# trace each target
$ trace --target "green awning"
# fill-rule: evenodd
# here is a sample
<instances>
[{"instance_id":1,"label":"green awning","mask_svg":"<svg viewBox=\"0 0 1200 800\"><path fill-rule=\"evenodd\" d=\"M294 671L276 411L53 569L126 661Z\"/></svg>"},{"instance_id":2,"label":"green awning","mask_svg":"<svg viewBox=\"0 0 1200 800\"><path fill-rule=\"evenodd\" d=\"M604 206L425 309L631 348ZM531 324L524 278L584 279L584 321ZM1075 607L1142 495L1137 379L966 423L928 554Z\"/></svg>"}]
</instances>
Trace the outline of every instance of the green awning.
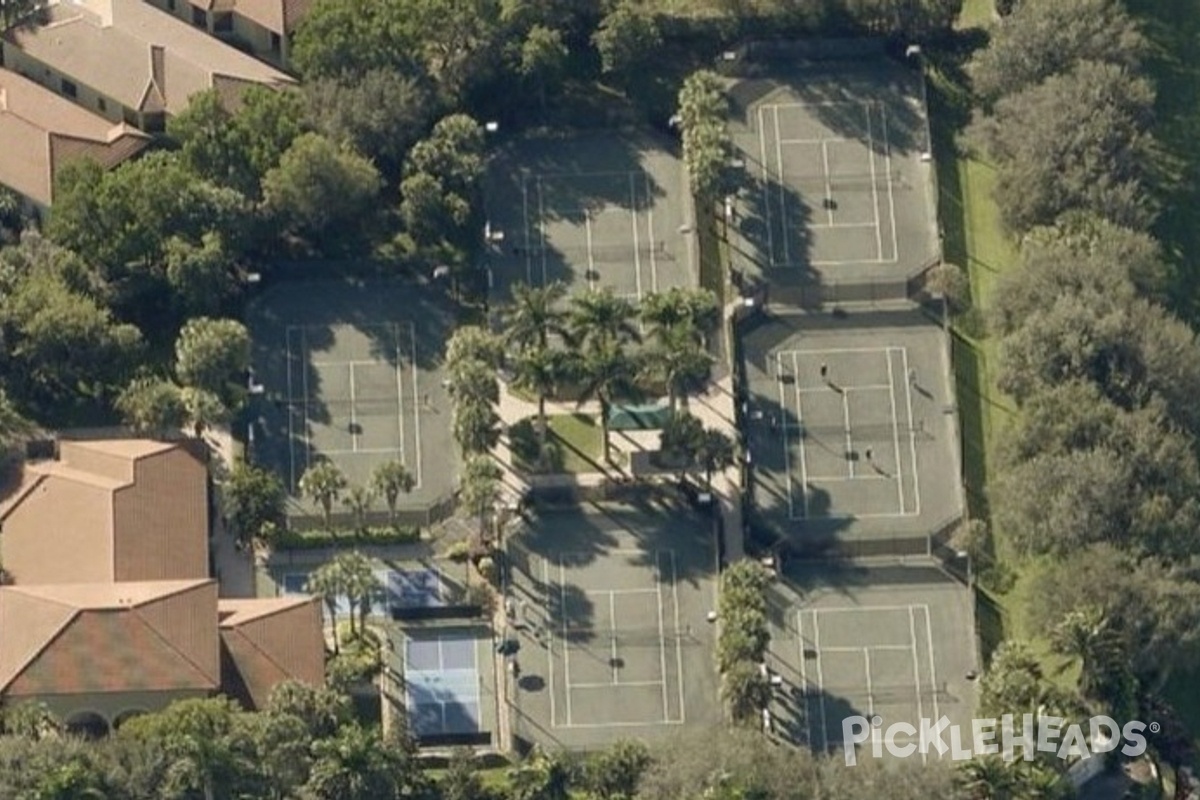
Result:
<instances>
[{"instance_id":1,"label":"green awning","mask_svg":"<svg viewBox=\"0 0 1200 800\"><path fill-rule=\"evenodd\" d=\"M670 407L663 405L614 405L609 411L609 424L610 430L618 431L625 430L654 430L663 428L670 414Z\"/></svg>"}]
</instances>

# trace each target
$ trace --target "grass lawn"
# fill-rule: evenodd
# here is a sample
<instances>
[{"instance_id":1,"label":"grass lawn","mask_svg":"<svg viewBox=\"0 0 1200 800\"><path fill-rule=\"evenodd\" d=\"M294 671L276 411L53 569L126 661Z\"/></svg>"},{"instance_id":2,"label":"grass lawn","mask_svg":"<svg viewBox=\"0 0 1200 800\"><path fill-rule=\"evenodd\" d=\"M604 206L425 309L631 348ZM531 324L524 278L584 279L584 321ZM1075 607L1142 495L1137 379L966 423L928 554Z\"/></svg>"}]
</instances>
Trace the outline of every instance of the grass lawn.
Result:
<instances>
[{"instance_id":1,"label":"grass lawn","mask_svg":"<svg viewBox=\"0 0 1200 800\"><path fill-rule=\"evenodd\" d=\"M514 460L519 468L532 473L580 473L601 471L603 451L601 430L592 417L584 414L548 415L549 432L547 443L550 453L546 464L539 467L536 461L537 448L536 417L530 417L512 426L510 433Z\"/></svg>"}]
</instances>

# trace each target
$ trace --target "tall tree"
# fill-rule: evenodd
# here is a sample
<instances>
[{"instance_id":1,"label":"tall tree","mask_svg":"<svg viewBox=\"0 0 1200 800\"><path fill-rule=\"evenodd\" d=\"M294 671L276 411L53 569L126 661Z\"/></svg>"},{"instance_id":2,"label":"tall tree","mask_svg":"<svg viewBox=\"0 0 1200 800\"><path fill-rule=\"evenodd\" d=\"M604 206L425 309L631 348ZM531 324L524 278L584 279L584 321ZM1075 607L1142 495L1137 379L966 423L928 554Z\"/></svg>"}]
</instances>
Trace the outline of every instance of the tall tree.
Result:
<instances>
[{"instance_id":1,"label":"tall tree","mask_svg":"<svg viewBox=\"0 0 1200 800\"><path fill-rule=\"evenodd\" d=\"M461 496L464 507L479 520L480 536L486 539L488 523L501 496L503 472L498 464L488 455L473 455L466 461L461 478Z\"/></svg>"},{"instance_id":2,"label":"tall tree","mask_svg":"<svg viewBox=\"0 0 1200 800\"><path fill-rule=\"evenodd\" d=\"M383 590L383 586L370 559L358 550L347 552L339 552L329 563L333 568L340 581L341 587L351 607L350 623L352 633L365 631L367 618L373 605ZM358 609L358 618L356 623L353 610Z\"/></svg>"},{"instance_id":3,"label":"tall tree","mask_svg":"<svg viewBox=\"0 0 1200 800\"><path fill-rule=\"evenodd\" d=\"M241 398L241 388L250 363L250 337L248 329L241 322L231 319L215 319L200 317L189 320L180 331L175 348L177 376L183 385L205 390L221 398L232 408Z\"/></svg>"},{"instance_id":4,"label":"tall tree","mask_svg":"<svg viewBox=\"0 0 1200 800\"><path fill-rule=\"evenodd\" d=\"M308 468L299 480L299 488L304 495L318 504L322 511L324 527L328 530L332 530L332 513L333 505L341 496L348 484L346 477L337 466L327 460L319 460Z\"/></svg>"},{"instance_id":5,"label":"tall tree","mask_svg":"<svg viewBox=\"0 0 1200 800\"><path fill-rule=\"evenodd\" d=\"M377 208L376 200L382 184L379 173L370 161L318 134L308 133L298 137L281 157L278 165L265 174L262 185L265 207L286 230L303 239L320 252L331 254L361 249Z\"/></svg>"},{"instance_id":6,"label":"tall tree","mask_svg":"<svg viewBox=\"0 0 1200 800\"><path fill-rule=\"evenodd\" d=\"M654 59L662 44L662 35L656 18L650 8L629 0L619 0L602 20L592 37L592 41L599 54L603 72L614 75L624 86L630 86L638 76L642 68Z\"/></svg>"},{"instance_id":7,"label":"tall tree","mask_svg":"<svg viewBox=\"0 0 1200 800\"><path fill-rule=\"evenodd\" d=\"M556 281L544 286L535 287L522 283L512 286L512 305L504 310L504 335L509 345L515 347L518 351L535 346L543 350L549 346L551 336L565 337L568 332L566 313L561 304L567 293L564 283Z\"/></svg>"},{"instance_id":8,"label":"tall tree","mask_svg":"<svg viewBox=\"0 0 1200 800\"><path fill-rule=\"evenodd\" d=\"M707 379L713 359L685 330L677 328L664 335L646 354L644 365L650 377L661 381L666 388L670 410L674 412L681 403L686 409L689 390L701 385Z\"/></svg>"},{"instance_id":9,"label":"tall tree","mask_svg":"<svg viewBox=\"0 0 1200 800\"><path fill-rule=\"evenodd\" d=\"M538 429L539 452L545 452L548 427L546 408L546 398L554 393L566 372L567 360L563 353L552 350L548 347L531 347L520 354L515 362L513 383L515 387L532 393L537 397L538 409Z\"/></svg>"},{"instance_id":10,"label":"tall tree","mask_svg":"<svg viewBox=\"0 0 1200 800\"><path fill-rule=\"evenodd\" d=\"M220 497L223 514L240 540L246 544L260 539L266 526L273 523L278 525L283 521L286 498L286 491L282 482L275 473L244 461L237 461L220 487Z\"/></svg>"},{"instance_id":11,"label":"tall tree","mask_svg":"<svg viewBox=\"0 0 1200 800\"><path fill-rule=\"evenodd\" d=\"M304 795L315 800L397 800L418 794L424 788L424 777L414 757L396 742L384 737L377 728L365 728L356 723L343 724L333 738L315 742L313 746L314 759L309 779L304 788Z\"/></svg>"},{"instance_id":12,"label":"tall tree","mask_svg":"<svg viewBox=\"0 0 1200 800\"><path fill-rule=\"evenodd\" d=\"M403 462L396 460L391 460L379 464L372 473L371 481L375 491L383 496L387 505L391 522L395 524L397 512L397 506L400 494L410 494L416 486L416 479Z\"/></svg>"},{"instance_id":13,"label":"tall tree","mask_svg":"<svg viewBox=\"0 0 1200 800\"><path fill-rule=\"evenodd\" d=\"M580 403L593 398L599 402L604 461L611 464L611 454L609 428L611 411L614 401L620 398L632 396L636 391L636 378L638 367L635 361L614 339L604 339L596 342L583 352L578 369L582 385Z\"/></svg>"},{"instance_id":14,"label":"tall tree","mask_svg":"<svg viewBox=\"0 0 1200 800\"><path fill-rule=\"evenodd\" d=\"M333 655L340 655L340 637L338 633L338 613L341 605L340 601L347 595L347 579L341 564L334 559L325 563L309 574L305 586L305 590L321 600L325 606L333 633ZM353 616L353 608L350 615Z\"/></svg>"},{"instance_id":15,"label":"tall tree","mask_svg":"<svg viewBox=\"0 0 1200 800\"><path fill-rule=\"evenodd\" d=\"M454 408L452 425L454 436L464 455L485 454L498 443L500 432L500 417L493 403L476 397L464 397L456 400Z\"/></svg>"},{"instance_id":16,"label":"tall tree","mask_svg":"<svg viewBox=\"0 0 1200 800\"><path fill-rule=\"evenodd\" d=\"M350 487L342 501L352 517L356 534L361 536L367 533L367 518L375 498L372 489L366 486L355 485Z\"/></svg>"},{"instance_id":17,"label":"tall tree","mask_svg":"<svg viewBox=\"0 0 1200 800\"><path fill-rule=\"evenodd\" d=\"M141 377L133 380L121 391L114 404L124 423L141 435L159 435L182 428L187 418L180 387L169 379L154 377Z\"/></svg>"},{"instance_id":18,"label":"tall tree","mask_svg":"<svg viewBox=\"0 0 1200 800\"><path fill-rule=\"evenodd\" d=\"M569 51L562 34L559 30L536 24L530 28L521 44L517 68L517 72L527 81L536 86L540 104L544 114L547 106L547 96L550 90L558 84L564 72Z\"/></svg>"},{"instance_id":19,"label":"tall tree","mask_svg":"<svg viewBox=\"0 0 1200 800\"><path fill-rule=\"evenodd\" d=\"M641 336L636 323L636 309L627 299L617 296L610 288L600 290L591 290L571 297L568 320L572 343L586 350L594 348L599 345L619 345L640 341Z\"/></svg>"},{"instance_id":20,"label":"tall tree","mask_svg":"<svg viewBox=\"0 0 1200 800\"><path fill-rule=\"evenodd\" d=\"M718 192L730 145L725 126L728 103L723 92L719 76L708 70L699 70L685 80L678 97L678 113L683 146L683 160L689 174L693 193L707 203L713 202Z\"/></svg>"},{"instance_id":21,"label":"tall tree","mask_svg":"<svg viewBox=\"0 0 1200 800\"><path fill-rule=\"evenodd\" d=\"M642 322L648 327L651 337L661 342L677 332L691 339L699 346L706 346L708 337L719 323L720 311L717 298L710 290L673 287L664 292L651 293L643 297L638 309Z\"/></svg>"}]
</instances>

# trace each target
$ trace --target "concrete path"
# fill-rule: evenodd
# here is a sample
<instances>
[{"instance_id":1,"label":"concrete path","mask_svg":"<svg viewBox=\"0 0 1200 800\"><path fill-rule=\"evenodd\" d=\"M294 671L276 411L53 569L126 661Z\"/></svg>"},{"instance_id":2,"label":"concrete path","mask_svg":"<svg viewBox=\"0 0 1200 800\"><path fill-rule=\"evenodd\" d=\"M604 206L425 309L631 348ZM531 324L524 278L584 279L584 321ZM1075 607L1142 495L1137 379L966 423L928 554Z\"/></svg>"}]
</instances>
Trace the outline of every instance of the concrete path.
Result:
<instances>
[{"instance_id":1,"label":"concrete path","mask_svg":"<svg viewBox=\"0 0 1200 800\"><path fill-rule=\"evenodd\" d=\"M250 549L239 550L234 535L225 525L218 505L212 518L210 546L220 598L251 598L257 596L253 555ZM221 460L214 472L230 469L238 457L237 446L229 430L223 427L210 429L204 433L204 440L210 451L212 458Z\"/></svg>"}]
</instances>

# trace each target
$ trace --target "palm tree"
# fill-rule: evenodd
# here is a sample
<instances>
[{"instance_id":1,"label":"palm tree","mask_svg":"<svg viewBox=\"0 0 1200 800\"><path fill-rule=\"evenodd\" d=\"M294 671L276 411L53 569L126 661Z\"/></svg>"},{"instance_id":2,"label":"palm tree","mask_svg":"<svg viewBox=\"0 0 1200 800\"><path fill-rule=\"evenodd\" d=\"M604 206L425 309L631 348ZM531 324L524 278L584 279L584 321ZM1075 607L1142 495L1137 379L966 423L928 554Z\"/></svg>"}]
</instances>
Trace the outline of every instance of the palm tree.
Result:
<instances>
[{"instance_id":1,"label":"palm tree","mask_svg":"<svg viewBox=\"0 0 1200 800\"><path fill-rule=\"evenodd\" d=\"M209 391L193 387L183 387L180 391L179 397L188 423L192 426L194 438L200 438L207 429L228 419L230 415L229 410L217 395Z\"/></svg>"},{"instance_id":2,"label":"palm tree","mask_svg":"<svg viewBox=\"0 0 1200 800\"><path fill-rule=\"evenodd\" d=\"M547 433L546 398L553 394L564 373L564 360L562 354L544 346L534 346L522 351L515 365L514 385L521 389L534 393L537 397L538 405L538 430L539 454L545 451Z\"/></svg>"},{"instance_id":3,"label":"palm tree","mask_svg":"<svg viewBox=\"0 0 1200 800\"><path fill-rule=\"evenodd\" d=\"M705 379L712 364L712 357L693 339L688 331L681 327L666 329L658 345L651 350L645 362L647 369L651 376L663 382L667 391L670 411L675 411L681 400L686 409L688 388Z\"/></svg>"},{"instance_id":4,"label":"palm tree","mask_svg":"<svg viewBox=\"0 0 1200 800\"><path fill-rule=\"evenodd\" d=\"M353 486L342 500L343 505L349 510L354 521L355 531L360 536L366 534L366 519L374 500L374 496L370 488L361 486Z\"/></svg>"},{"instance_id":5,"label":"palm tree","mask_svg":"<svg viewBox=\"0 0 1200 800\"><path fill-rule=\"evenodd\" d=\"M465 455L485 453L498 442L500 418L496 410L491 404L473 400L463 400L456 404L454 410L453 429L455 438Z\"/></svg>"},{"instance_id":6,"label":"palm tree","mask_svg":"<svg viewBox=\"0 0 1200 800\"><path fill-rule=\"evenodd\" d=\"M704 467L706 476L706 486L711 487L713 473L725 469L734 463L735 453L735 446L733 440L722 431L715 429L705 429L697 456L698 463Z\"/></svg>"},{"instance_id":7,"label":"palm tree","mask_svg":"<svg viewBox=\"0 0 1200 800\"><path fill-rule=\"evenodd\" d=\"M958 781L971 800L1017 800L1018 779L1014 767L997 756L985 756L972 759L959 766Z\"/></svg>"},{"instance_id":8,"label":"palm tree","mask_svg":"<svg viewBox=\"0 0 1200 800\"><path fill-rule=\"evenodd\" d=\"M496 404L499 399L499 386L495 366L478 359L467 359L448 365L448 390L454 402L460 402L466 399L477 400Z\"/></svg>"},{"instance_id":9,"label":"palm tree","mask_svg":"<svg viewBox=\"0 0 1200 800\"><path fill-rule=\"evenodd\" d=\"M635 391L636 362L626 354L619 343L613 340L600 341L584 353L580 365L580 373L583 379L580 404L594 398L600 404L600 423L602 435L604 461L611 464L609 434L609 417L613 401L619 397L632 395Z\"/></svg>"},{"instance_id":10,"label":"palm tree","mask_svg":"<svg viewBox=\"0 0 1200 800\"><path fill-rule=\"evenodd\" d=\"M346 594L346 582L344 574L339 563L335 560L324 564L309 574L305 587L306 591L322 600L328 610L333 633L333 647L335 655L340 653L339 638L337 634L337 622L338 600Z\"/></svg>"},{"instance_id":11,"label":"palm tree","mask_svg":"<svg viewBox=\"0 0 1200 800\"><path fill-rule=\"evenodd\" d=\"M566 294L565 284L556 281L541 287L533 287L522 283L512 287L513 304L504 312L505 341L519 352L531 347L542 349L548 348L550 335L554 334L565 337L567 333L566 314L560 305Z\"/></svg>"},{"instance_id":12,"label":"palm tree","mask_svg":"<svg viewBox=\"0 0 1200 800\"><path fill-rule=\"evenodd\" d=\"M353 609L351 613L351 633L365 631L367 616L373 601L382 593L383 587L369 558L358 551L337 554L330 563L335 564L337 572L341 577L344 592L351 604L352 609L357 608L359 612L358 625L355 624Z\"/></svg>"},{"instance_id":13,"label":"palm tree","mask_svg":"<svg viewBox=\"0 0 1200 800\"><path fill-rule=\"evenodd\" d=\"M461 498L464 505L479 521L481 538L486 538L488 520L500 497L503 471L489 455L473 455L465 464L462 476Z\"/></svg>"},{"instance_id":14,"label":"palm tree","mask_svg":"<svg viewBox=\"0 0 1200 800\"><path fill-rule=\"evenodd\" d=\"M331 523L333 503L341 497L341 493L347 486L347 481L343 473L330 461L322 460L308 468L299 481L299 487L304 496L319 504L322 510L325 530L331 530Z\"/></svg>"},{"instance_id":15,"label":"palm tree","mask_svg":"<svg viewBox=\"0 0 1200 800\"><path fill-rule=\"evenodd\" d=\"M665 292L649 294L642 299L639 309L641 320L650 330L652 336L660 341L668 334L675 331L683 331L701 347L706 346L707 337L719 322L720 312L717 297L709 290L674 287Z\"/></svg>"},{"instance_id":16,"label":"palm tree","mask_svg":"<svg viewBox=\"0 0 1200 800\"><path fill-rule=\"evenodd\" d=\"M304 788L304 796L320 800L372 800L420 795L421 777L413 759L397 744L382 737L376 728L365 728L356 722L340 725L335 737L314 741L312 748L314 758L307 783Z\"/></svg>"},{"instance_id":17,"label":"palm tree","mask_svg":"<svg viewBox=\"0 0 1200 800\"><path fill-rule=\"evenodd\" d=\"M1056 653L1080 661L1079 690L1084 697L1110 702L1110 712L1132 701L1132 690L1127 674L1125 651L1120 636L1112 627L1104 612L1096 607L1068 612L1051 633L1051 646Z\"/></svg>"},{"instance_id":18,"label":"palm tree","mask_svg":"<svg viewBox=\"0 0 1200 800\"><path fill-rule=\"evenodd\" d=\"M626 299L615 295L610 288L590 291L571 297L568 317L571 342L587 351L603 343L618 343L639 342L641 338L636 322L637 313L635 307Z\"/></svg>"},{"instance_id":19,"label":"palm tree","mask_svg":"<svg viewBox=\"0 0 1200 800\"><path fill-rule=\"evenodd\" d=\"M570 795L571 769L562 757L539 749L526 760L508 772L513 800L566 800Z\"/></svg>"},{"instance_id":20,"label":"palm tree","mask_svg":"<svg viewBox=\"0 0 1200 800\"><path fill-rule=\"evenodd\" d=\"M408 494L412 492L416 485L416 479L404 464L397 460L390 460L377 466L372 475L372 485L376 492L383 495L388 508L390 521L394 526L396 518L398 498L401 493Z\"/></svg>"}]
</instances>

